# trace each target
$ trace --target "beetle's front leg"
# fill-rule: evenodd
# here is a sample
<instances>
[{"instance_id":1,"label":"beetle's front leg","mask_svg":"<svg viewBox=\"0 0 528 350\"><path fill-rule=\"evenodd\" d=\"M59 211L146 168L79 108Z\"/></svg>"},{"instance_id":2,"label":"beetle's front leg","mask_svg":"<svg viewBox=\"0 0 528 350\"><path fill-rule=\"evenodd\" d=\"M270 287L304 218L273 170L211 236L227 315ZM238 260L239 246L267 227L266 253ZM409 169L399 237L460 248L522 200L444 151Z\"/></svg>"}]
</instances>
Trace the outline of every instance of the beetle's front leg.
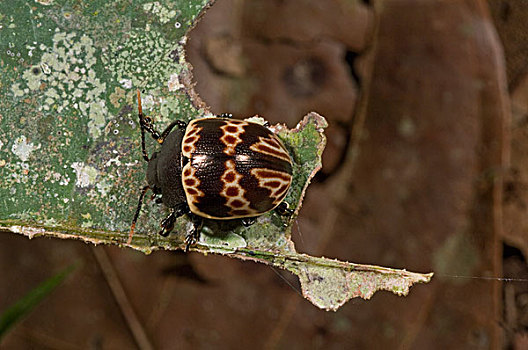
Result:
<instances>
[{"instance_id":1,"label":"beetle's front leg","mask_svg":"<svg viewBox=\"0 0 528 350\"><path fill-rule=\"evenodd\" d=\"M180 120L175 120L162 132L160 136L156 139L159 144L161 144L163 143L165 139L175 126L179 129L185 128L187 125L188 124Z\"/></svg>"},{"instance_id":2,"label":"beetle's front leg","mask_svg":"<svg viewBox=\"0 0 528 350\"><path fill-rule=\"evenodd\" d=\"M294 210L289 208L289 206L287 202L284 201L280 203L274 210L276 213L289 221L294 213ZM284 226L287 226L287 223L285 223Z\"/></svg>"},{"instance_id":3,"label":"beetle's front leg","mask_svg":"<svg viewBox=\"0 0 528 350\"><path fill-rule=\"evenodd\" d=\"M170 213L169 214L166 218L161 221L161 226L162 228L159 233L160 235L165 237L168 236L173 229L174 228L174 224L177 218L189 212L189 210L188 206L184 203L183 202L180 206L173 208L170 209Z\"/></svg>"},{"instance_id":4,"label":"beetle's front leg","mask_svg":"<svg viewBox=\"0 0 528 350\"><path fill-rule=\"evenodd\" d=\"M174 121L160 134L154 127L153 120L149 117L143 114L140 93L139 89L137 90L138 108L138 113L142 139L142 148L143 156L146 161L150 161L148 155L146 151L145 142L145 131L151 134L152 138L156 140L161 145L165 139L174 127L184 128L188 125L184 122L179 120Z\"/></svg>"}]
</instances>

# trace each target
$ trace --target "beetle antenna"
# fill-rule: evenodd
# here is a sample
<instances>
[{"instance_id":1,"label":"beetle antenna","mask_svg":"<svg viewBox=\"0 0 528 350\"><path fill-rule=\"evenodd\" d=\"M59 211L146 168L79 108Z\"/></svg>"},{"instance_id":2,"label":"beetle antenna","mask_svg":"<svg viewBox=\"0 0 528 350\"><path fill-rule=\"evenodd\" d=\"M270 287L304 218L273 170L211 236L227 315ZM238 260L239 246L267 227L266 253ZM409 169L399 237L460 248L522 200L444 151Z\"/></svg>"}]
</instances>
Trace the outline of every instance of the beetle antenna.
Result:
<instances>
[{"instance_id":1,"label":"beetle antenna","mask_svg":"<svg viewBox=\"0 0 528 350\"><path fill-rule=\"evenodd\" d=\"M143 201L146 193L149 188L150 190L150 185L149 187L148 185L143 187L139 198L139 202L132 222L129 235L127 242L127 244L131 244L136 224L137 221L140 213Z\"/></svg>"},{"instance_id":2,"label":"beetle antenna","mask_svg":"<svg viewBox=\"0 0 528 350\"><path fill-rule=\"evenodd\" d=\"M138 88L137 90L138 110L139 121L141 132L141 138L142 154L145 161L149 162L149 158L146 150L145 141L145 118L142 111L142 107L140 94L140 90Z\"/></svg>"},{"instance_id":3,"label":"beetle antenna","mask_svg":"<svg viewBox=\"0 0 528 350\"><path fill-rule=\"evenodd\" d=\"M141 118L143 115L141 102L140 91L141 90L137 89L137 93L138 107L138 111Z\"/></svg>"}]
</instances>

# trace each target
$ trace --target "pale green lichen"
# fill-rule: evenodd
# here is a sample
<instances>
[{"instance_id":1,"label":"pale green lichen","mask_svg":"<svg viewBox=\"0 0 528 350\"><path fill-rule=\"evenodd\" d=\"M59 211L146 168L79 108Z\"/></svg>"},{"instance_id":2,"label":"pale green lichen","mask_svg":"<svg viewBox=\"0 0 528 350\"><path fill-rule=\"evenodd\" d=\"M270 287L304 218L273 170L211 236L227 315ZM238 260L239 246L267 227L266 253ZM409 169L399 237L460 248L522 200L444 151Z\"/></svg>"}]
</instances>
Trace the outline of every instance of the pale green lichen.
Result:
<instances>
[{"instance_id":1,"label":"pale green lichen","mask_svg":"<svg viewBox=\"0 0 528 350\"><path fill-rule=\"evenodd\" d=\"M15 83L11 86L11 90L14 96L16 97L20 97L24 95L24 92L21 88L20 90L20 85L19 83Z\"/></svg>"},{"instance_id":2,"label":"pale green lichen","mask_svg":"<svg viewBox=\"0 0 528 350\"><path fill-rule=\"evenodd\" d=\"M351 296L351 291L348 282L346 272L333 268L318 266L309 266L307 265L294 272L298 275L300 281L304 296L317 306L329 310L336 310L346 302Z\"/></svg>"},{"instance_id":3,"label":"pale green lichen","mask_svg":"<svg viewBox=\"0 0 528 350\"><path fill-rule=\"evenodd\" d=\"M106 179L102 179L96 183L96 187L98 191L101 195L102 197L106 197L108 193L112 188L113 185L112 182L111 182Z\"/></svg>"},{"instance_id":4,"label":"pale green lichen","mask_svg":"<svg viewBox=\"0 0 528 350\"><path fill-rule=\"evenodd\" d=\"M211 252L222 253L231 253L235 251L240 248L244 248L247 246L247 242L243 237L232 232L227 233L225 236L220 237L209 235L204 232L202 232L199 239L199 244L209 247Z\"/></svg>"},{"instance_id":5,"label":"pale green lichen","mask_svg":"<svg viewBox=\"0 0 528 350\"><path fill-rule=\"evenodd\" d=\"M94 68L97 62L96 51L92 39L84 34L80 36L75 32L65 33L57 29L53 37L53 44L51 48L43 44L38 45L38 49L42 52L40 62L24 71L22 75L25 86L17 82L11 86L11 90L16 97L21 97L42 90L40 108L44 111L55 110L59 113L63 113L72 108L81 111L83 117L88 118L88 131L90 136L95 139L101 136L101 130L106 124L106 119L108 112L105 103L106 84L97 77ZM28 56L34 56L37 45L35 41L32 46L27 44Z\"/></svg>"},{"instance_id":6,"label":"pale green lichen","mask_svg":"<svg viewBox=\"0 0 528 350\"><path fill-rule=\"evenodd\" d=\"M99 174L99 171L93 167L89 165L87 165L82 162L74 162L71 166L74 170L76 174L76 187L87 187L91 185L95 185L96 180Z\"/></svg>"},{"instance_id":7,"label":"pale green lichen","mask_svg":"<svg viewBox=\"0 0 528 350\"><path fill-rule=\"evenodd\" d=\"M147 30L132 31L124 41L120 42L111 43L103 56L103 62L112 75L114 81L120 82L125 89L136 87L148 90L155 90L162 86L174 85L174 74L178 75L182 70L182 65L171 58L171 52L178 56L183 55L183 48L181 44L167 41L160 33Z\"/></svg>"},{"instance_id":8,"label":"pale green lichen","mask_svg":"<svg viewBox=\"0 0 528 350\"><path fill-rule=\"evenodd\" d=\"M132 31L125 40L111 43L102 58L106 68L112 75L112 79L120 84L123 89L128 90L139 88L142 92L142 103L145 113L150 113L154 108L158 108L163 120L157 120L163 123L172 121L175 115L181 115L182 111L181 100L182 94L167 94L159 93L161 87L165 87L171 92L183 90L183 85L180 81L179 75L186 66L174 58L183 56L183 48L181 43L174 43L167 40L159 33L147 29L140 31ZM112 95L111 100L115 107L118 103L118 95Z\"/></svg>"},{"instance_id":9,"label":"pale green lichen","mask_svg":"<svg viewBox=\"0 0 528 350\"><path fill-rule=\"evenodd\" d=\"M143 4L143 10L149 12L158 17L159 23L165 24L169 22L178 15L179 11L172 9L168 8L156 1L157 2L151 2Z\"/></svg>"},{"instance_id":10,"label":"pale green lichen","mask_svg":"<svg viewBox=\"0 0 528 350\"><path fill-rule=\"evenodd\" d=\"M26 162L29 158L32 152L40 148L40 143L39 145L35 145L32 143L27 141L27 140L26 136L22 135L20 136L14 140L11 150L14 154L24 162Z\"/></svg>"}]
</instances>

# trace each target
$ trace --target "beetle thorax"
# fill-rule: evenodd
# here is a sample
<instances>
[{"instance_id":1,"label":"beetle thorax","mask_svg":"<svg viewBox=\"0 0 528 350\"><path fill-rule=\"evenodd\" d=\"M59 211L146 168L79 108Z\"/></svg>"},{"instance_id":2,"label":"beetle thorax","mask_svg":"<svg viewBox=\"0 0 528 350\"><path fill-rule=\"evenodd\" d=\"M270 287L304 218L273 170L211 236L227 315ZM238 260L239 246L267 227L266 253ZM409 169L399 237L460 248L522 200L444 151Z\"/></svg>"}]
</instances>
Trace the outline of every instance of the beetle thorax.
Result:
<instances>
[{"instance_id":1,"label":"beetle thorax","mask_svg":"<svg viewBox=\"0 0 528 350\"><path fill-rule=\"evenodd\" d=\"M182 164L181 143L184 131L180 129L173 131L168 135L163 144L160 151L153 153L148 165L147 174L147 180L154 193L161 194L163 203L169 207L174 207L185 201L185 195L182 187L181 178Z\"/></svg>"}]
</instances>

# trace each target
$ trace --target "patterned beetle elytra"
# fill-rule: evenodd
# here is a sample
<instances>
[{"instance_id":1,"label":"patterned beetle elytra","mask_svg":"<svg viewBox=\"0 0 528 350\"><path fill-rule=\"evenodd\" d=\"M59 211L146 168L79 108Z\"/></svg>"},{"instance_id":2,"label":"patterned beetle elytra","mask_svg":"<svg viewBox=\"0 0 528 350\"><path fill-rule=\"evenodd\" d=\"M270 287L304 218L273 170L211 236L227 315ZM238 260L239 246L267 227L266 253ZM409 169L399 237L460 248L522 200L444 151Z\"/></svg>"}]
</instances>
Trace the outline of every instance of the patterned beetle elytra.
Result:
<instances>
[{"instance_id":1,"label":"patterned beetle elytra","mask_svg":"<svg viewBox=\"0 0 528 350\"><path fill-rule=\"evenodd\" d=\"M192 213L211 219L228 219L257 216L273 209L282 202L291 184L292 168L290 156L282 143L277 136L264 126L255 123L221 118L205 118L192 121L186 128L182 140L182 165L181 180L187 203Z\"/></svg>"}]
</instances>

